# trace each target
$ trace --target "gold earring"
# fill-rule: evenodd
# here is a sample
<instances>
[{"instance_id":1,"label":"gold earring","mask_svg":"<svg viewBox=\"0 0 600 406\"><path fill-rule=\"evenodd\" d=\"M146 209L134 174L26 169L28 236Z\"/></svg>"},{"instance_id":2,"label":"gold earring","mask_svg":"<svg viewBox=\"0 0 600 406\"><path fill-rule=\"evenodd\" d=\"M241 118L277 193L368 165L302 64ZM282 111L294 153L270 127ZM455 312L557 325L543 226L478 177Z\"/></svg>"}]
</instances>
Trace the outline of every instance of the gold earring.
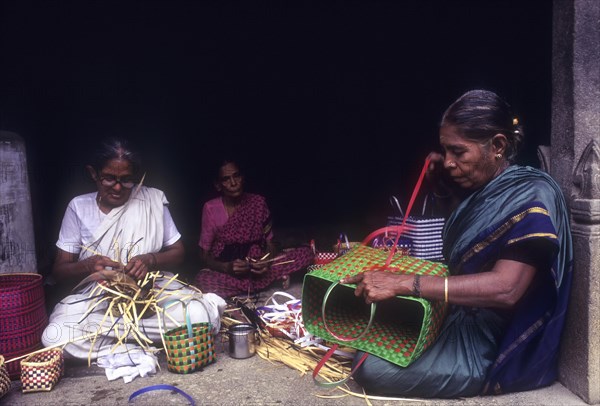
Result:
<instances>
[{"instance_id":1,"label":"gold earring","mask_svg":"<svg viewBox=\"0 0 600 406\"><path fill-rule=\"evenodd\" d=\"M497 159L501 159L502 158L502 154L499 153L495 155L496 160Z\"/></svg>"}]
</instances>

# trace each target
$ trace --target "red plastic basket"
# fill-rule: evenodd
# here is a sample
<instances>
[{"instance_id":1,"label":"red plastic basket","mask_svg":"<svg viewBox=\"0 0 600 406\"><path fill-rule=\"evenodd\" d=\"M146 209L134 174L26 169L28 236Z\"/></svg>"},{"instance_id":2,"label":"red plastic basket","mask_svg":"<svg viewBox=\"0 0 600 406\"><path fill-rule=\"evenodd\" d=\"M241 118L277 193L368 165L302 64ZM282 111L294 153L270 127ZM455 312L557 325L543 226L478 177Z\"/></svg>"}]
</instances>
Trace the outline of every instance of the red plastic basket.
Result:
<instances>
[{"instance_id":1,"label":"red plastic basket","mask_svg":"<svg viewBox=\"0 0 600 406\"><path fill-rule=\"evenodd\" d=\"M41 338L44 330L48 323L47 317L40 319L37 323L21 330L10 332L2 332L0 342L0 354L4 355L5 359L7 360L27 354L38 349L42 348ZM20 374L20 362L12 362L7 364L8 371L12 379L17 379Z\"/></svg>"},{"instance_id":2,"label":"red plastic basket","mask_svg":"<svg viewBox=\"0 0 600 406\"><path fill-rule=\"evenodd\" d=\"M45 302L41 301L37 302L27 307L16 310L1 312L0 319L0 337L4 336L4 333L18 331L24 329L34 324L47 317Z\"/></svg>"},{"instance_id":3,"label":"red plastic basket","mask_svg":"<svg viewBox=\"0 0 600 406\"><path fill-rule=\"evenodd\" d=\"M14 273L12 274L0 274L0 352L7 360L27 354L42 347L41 338L44 330L48 323L48 319L46 311L42 275L33 273ZM7 368L11 379L17 379L20 375L20 363L16 361L7 363Z\"/></svg>"},{"instance_id":4,"label":"red plastic basket","mask_svg":"<svg viewBox=\"0 0 600 406\"><path fill-rule=\"evenodd\" d=\"M2 332L0 337L0 353L3 354L16 352L23 348L27 348L37 343L40 343L42 334L48 323L47 317L38 319L35 323L22 329L9 332Z\"/></svg>"},{"instance_id":5,"label":"red plastic basket","mask_svg":"<svg viewBox=\"0 0 600 406\"><path fill-rule=\"evenodd\" d=\"M44 299L43 280L42 275L33 273L13 273L11 274L0 274L0 308L4 311L26 307L41 300L43 303Z\"/></svg>"}]
</instances>

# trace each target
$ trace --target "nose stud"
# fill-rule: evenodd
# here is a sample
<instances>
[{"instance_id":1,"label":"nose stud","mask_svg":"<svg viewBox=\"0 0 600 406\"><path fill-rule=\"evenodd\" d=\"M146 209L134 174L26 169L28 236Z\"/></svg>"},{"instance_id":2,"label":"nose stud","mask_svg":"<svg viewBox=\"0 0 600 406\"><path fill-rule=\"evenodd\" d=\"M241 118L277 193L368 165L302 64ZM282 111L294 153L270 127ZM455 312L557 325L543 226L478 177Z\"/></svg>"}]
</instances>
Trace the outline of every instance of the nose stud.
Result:
<instances>
[{"instance_id":1,"label":"nose stud","mask_svg":"<svg viewBox=\"0 0 600 406\"><path fill-rule=\"evenodd\" d=\"M456 163L452 161L450 161L449 163L448 161L448 166L451 168L456 168Z\"/></svg>"}]
</instances>

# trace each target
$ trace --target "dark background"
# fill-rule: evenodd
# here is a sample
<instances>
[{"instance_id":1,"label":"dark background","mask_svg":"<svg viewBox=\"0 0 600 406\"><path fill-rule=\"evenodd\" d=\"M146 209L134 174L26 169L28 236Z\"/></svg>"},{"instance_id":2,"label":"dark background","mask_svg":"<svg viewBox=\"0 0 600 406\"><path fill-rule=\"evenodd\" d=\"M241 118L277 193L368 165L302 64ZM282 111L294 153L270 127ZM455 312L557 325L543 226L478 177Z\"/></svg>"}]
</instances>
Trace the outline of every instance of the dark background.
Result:
<instances>
[{"instance_id":1,"label":"dark background","mask_svg":"<svg viewBox=\"0 0 600 406\"><path fill-rule=\"evenodd\" d=\"M435 1L431 0L361 1L120 1L37 2L1 1L0 16L0 129L19 133L26 142L35 229L40 268L48 267L65 207L73 196L94 190L83 169L93 142L108 135L124 136L137 143L144 155L147 172L146 184L163 189L171 203L172 213L189 249L194 249L199 233L201 204L212 194L213 159L228 151L244 157L249 190L266 195L274 215L276 229L294 232L299 240L322 234L325 228L332 234L346 231L352 240L359 240L382 223L389 211L388 196L397 194L405 205L427 153L437 146L437 124L445 108L465 91L475 88L493 89L512 104L525 127L527 142L521 162L537 166L536 145L550 143L552 1L544 0Z\"/></svg>"}]
</instances>

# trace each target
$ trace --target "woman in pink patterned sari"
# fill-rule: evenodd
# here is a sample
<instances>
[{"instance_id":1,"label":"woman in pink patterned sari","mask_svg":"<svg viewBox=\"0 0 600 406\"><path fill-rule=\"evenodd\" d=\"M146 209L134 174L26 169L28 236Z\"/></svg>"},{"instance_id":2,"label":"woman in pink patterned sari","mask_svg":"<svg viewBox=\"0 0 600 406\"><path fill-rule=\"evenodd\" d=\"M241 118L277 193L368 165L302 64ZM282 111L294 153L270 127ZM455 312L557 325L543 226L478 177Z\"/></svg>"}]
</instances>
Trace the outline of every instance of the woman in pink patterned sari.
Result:
<instances>
[{"instance_id":1,"label":"woman in pink patterned sari","mask_svg":"<svg viewBox=\"0 0 600 406\"><path fill-rule=\"evenodd\" d=\"M215 293L224 298L245 294L251 294L266 288L278 279L282 281L285 289L289 283L289 274L305 268L313 262L313 252L308 246L284 250L277 253L274 245L270 211L263 196L244 192L243 187L244 179L236 162L226 160L221 164L215 186L221 196L206 202L202 212L202 224L199 244L201 260L205 268L199 271L194 282L202 291Z\"/></svg>"}]
</instances>

